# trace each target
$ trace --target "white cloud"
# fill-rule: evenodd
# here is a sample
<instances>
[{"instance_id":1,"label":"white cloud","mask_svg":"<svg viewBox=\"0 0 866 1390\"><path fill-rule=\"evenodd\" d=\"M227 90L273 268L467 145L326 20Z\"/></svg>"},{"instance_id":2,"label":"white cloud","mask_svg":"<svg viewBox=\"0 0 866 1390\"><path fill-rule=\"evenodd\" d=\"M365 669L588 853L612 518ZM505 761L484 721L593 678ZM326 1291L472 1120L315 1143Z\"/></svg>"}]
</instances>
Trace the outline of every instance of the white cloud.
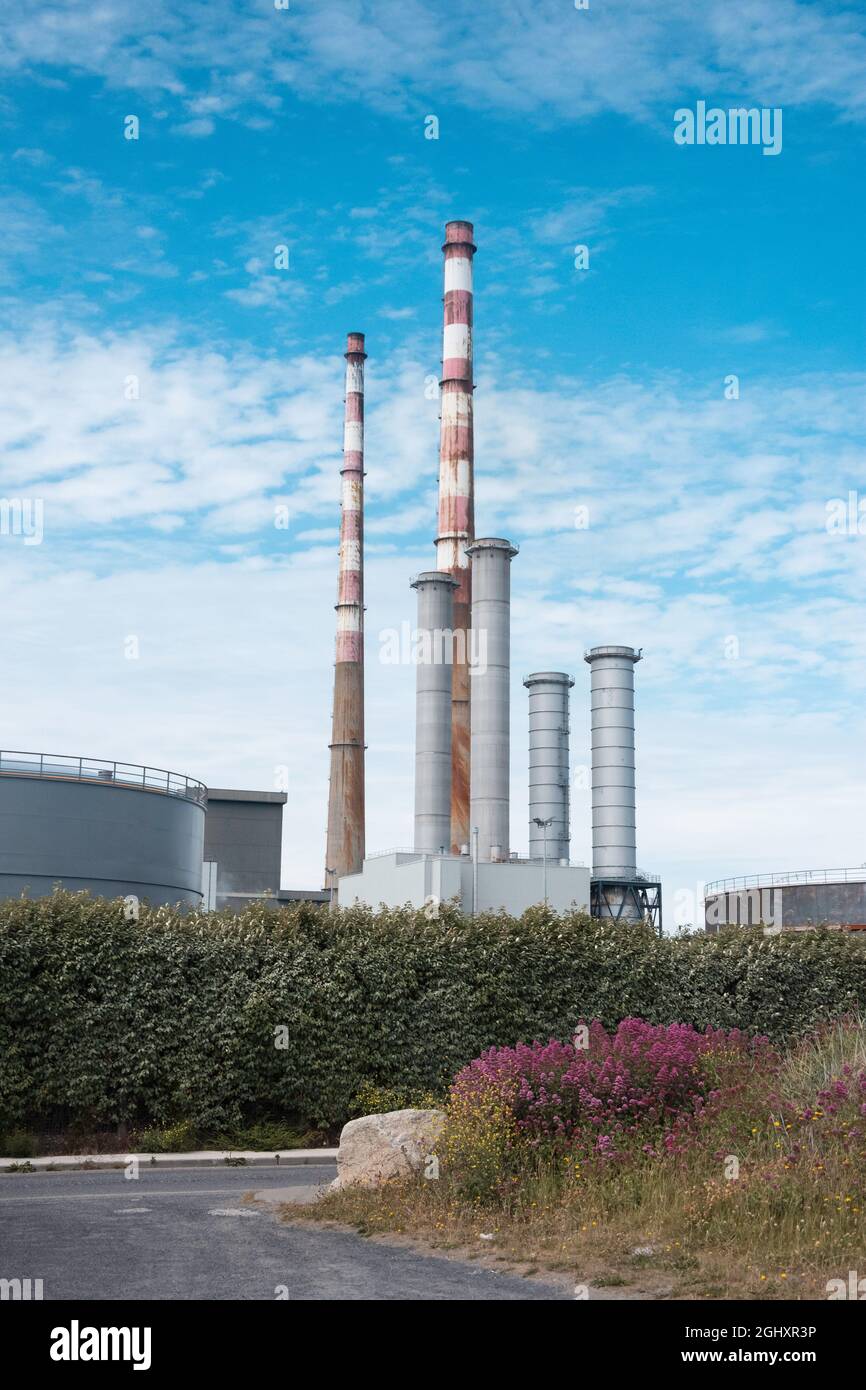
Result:
<instances>
[{"instance_id":1,"label":"white cloud","mask_svg":"<svg viewBox=\"0 0 866 1390\"><path fill-rule=\"evenodd\" d=\"M752 322L721 327L714 329L702 329L702 336L713 341L727 342L738 345L749 345L764 342L773 337L778 332L771 324L760 322Z\"/></svg>"},{"instance_id":2,"label":"white cloud","mask_svg":"<svg viewBox=\"0 0 866 1390\"><path fill-rule=\"evenodd\" d=\"M35 168L44 168L53 161L53 156L40 148L31 148L23 147L15 150L12 156L14 160L23 162Z\"/></svg>"},{"instance_id":3,"label":"white cloud","mask_svg":"<svg viewBox=\"0 0 866 1390\"><path fill-rule=\"evenodd\" d=\"M233 0L214 0L204 7L189 0L153 0L144 8L107 0L96 9L85 0L55 0L50 11L28 10L7 19L0 64L6 71L73 69L152 97L173 96L190 117L186 134L208 135L207 122L215 116L248 119L257 107L274 110L285 87L319 101L362 100L380 108L427 111L432 91L443 108L455 101L471 107L525 114L554 122L614 112L667 126L680 98L696 92L715 98L788 106L821 101L850 121L866 115L866 42L862 12L817 7L792 0L746 0L733 8L726 0L631 1L628 6L599 6L582 13L560 0L485 0L444 10L416 0L373 0L362 7L354 0L294 0L291 15ZM209 73L200 90L190 87L195 72Z\"/></svg>"},{"instance_id":4,"label":"white cloud","mask_svg":"<svg viewBox=\"0 0 866 1390\"><path fill-rule=\"evenodd\" d=\"M341 379L340 365L302 358L295 359L290 392L280 363L239 353L231 360L212 352L183 349L168 333L144 332L124 336L69 333L46 327L21 340L12 336L0 341L0 376L5 394L0 406L0 436L6 488L37 491L60 518L62 529L167 513L197 513L240 502L278 485L286 475L308 473L333 451L338 434L339 388L330 400L326 388Z\"/></svg>"},{"instance_id":5,"label":"white cloud","mask_svg":"<svg viewBox=\"0 0 866 1390\"><path fill-rule=\"evenodd\" d=\"M194 138L206 138L213 134L215 129L215 123L210 117L200 117L189 121L180 123L172 127L174 133Z\"/></svg>"}]
</instances>

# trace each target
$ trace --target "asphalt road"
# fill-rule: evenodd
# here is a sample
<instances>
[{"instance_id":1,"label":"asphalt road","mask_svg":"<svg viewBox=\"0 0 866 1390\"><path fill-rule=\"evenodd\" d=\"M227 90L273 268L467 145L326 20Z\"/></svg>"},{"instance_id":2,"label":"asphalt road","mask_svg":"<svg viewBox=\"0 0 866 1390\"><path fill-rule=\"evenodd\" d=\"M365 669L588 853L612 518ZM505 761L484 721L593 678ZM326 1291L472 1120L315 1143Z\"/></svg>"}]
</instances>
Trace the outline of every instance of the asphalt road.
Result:
<instances>
[{"instance_id":1,"label":"asphalt road","mask_svg":"<svg viewBox=\"0 0 866 1390\"><path fill-rule=\"evenodd\" d=\"M423 1255L339 1231L307 1229L280 1222L268 1208L244 1208L240 1199L249 1191L329 1182L336 1172L333 1164L320 1167L270 1167L143 1171L137 1180L125 1180L122 1170L0 1175L0 1278L42 1278L44 1300L274 1300L284 1288L293 1300L563 1300L570 1296L562 1289L481 1268L467 1262Z\"/></svg>"}]
</instances>

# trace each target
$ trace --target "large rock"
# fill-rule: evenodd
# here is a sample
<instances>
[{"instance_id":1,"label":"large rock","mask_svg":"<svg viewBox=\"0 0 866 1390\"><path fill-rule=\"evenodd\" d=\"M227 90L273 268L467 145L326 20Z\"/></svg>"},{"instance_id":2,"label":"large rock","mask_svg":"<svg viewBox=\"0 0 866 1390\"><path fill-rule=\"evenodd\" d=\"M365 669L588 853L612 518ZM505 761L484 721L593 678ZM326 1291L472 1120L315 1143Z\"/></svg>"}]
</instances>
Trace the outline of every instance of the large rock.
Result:
<instances>
[{"instance_id":1,"label":"large rock","mask_svg":"<svg viewBox=\"0 0 866 1390\"><path fill-rule=\"evenodd\" d=\"M444 1112L436 1110L405 1109L398 1111L364 1116L347 1123L342 1130L337 1158L338 1175L330 1186L337 1190L352 1186L373 1187L390 1179L403 1178L424 1169L428 1156L433 1154L445 1121Z\"/></svg>"}]
</instances>

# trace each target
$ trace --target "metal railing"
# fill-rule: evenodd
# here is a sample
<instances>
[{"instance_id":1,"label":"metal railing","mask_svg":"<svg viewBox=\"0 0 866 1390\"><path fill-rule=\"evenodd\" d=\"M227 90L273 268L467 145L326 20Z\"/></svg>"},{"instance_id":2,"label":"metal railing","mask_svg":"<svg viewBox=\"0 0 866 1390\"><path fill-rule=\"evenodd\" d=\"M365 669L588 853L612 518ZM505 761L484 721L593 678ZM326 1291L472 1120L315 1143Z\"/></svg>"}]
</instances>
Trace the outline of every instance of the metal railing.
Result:
<instances>
[{"instance_id":1,"label":"metal railing","mask_svg":"<svg viewBox=\"0 0 866 1390\"><path fill-rule=\"evenodd\" d=\"M471 854L467 856L452 855L447 849L444 853L417 850L413 847L393 847L388 849L369 852L364 856L368 860L395 855L406 855L418 858L424 857L433 858L451 858L471 860ZM487 863L494 862L504 864L524 865L528 864L543 865L543 856L532 857L521 855L515 858L511 857L495 861L480 861ZM549 856L547 862L549 868L559 867L559 860ZM569 867L577 867L584 868L589 867L580 861L569 860Z\"/></svg>"},{"instance_id":2,"label":"metal railing","mask_svg":"<svg viewBox=\"0 0 866 1390\"><path fill-rule=\"evenodd\" d=\"M798 884L856 882L866 882L866 864L856 868L791 871L735 877L706 883L704 890L705 895L756 888L794 886Z\"/></svg>"},{"instance_id":3,"label":"metal railing","mask_svg":"<svg viewBox=\"0 0 866 1390\"><path fill-rule=\"evenodd\" d=\"M404 854L416 856L420 856L421 851L417 851L412 847L394 847L390 848L366 853L364 858L371 859L385 857L398 854ZM447 853L444 857L449 857Z\"/></svg>"},{"instance_id":4,"label":"metal railing","mask_svg":"<svg viewBox=\"0 0 866 1390\"><path fill-rule=\"evenodd\" d=\"M62 755L7 750L0 752L0 776L21 776L59 780L68 780L141 789L179 797L205 806L207 799L207 789L205 785L186 776L161 769L128 763Z\"/></svg>"},{"instance_id":5,"label":"metal railing","mask_svg":"<svg viewBox=\"0 0 866 1390\"><path fill-rule=\"evenodd\" d=\"M601 872L592 875L594 881L616 884L635 884L646 883L652 885L660 883L660 876L656 873L637 868L633 875L626 876L609 874ZM579 867L585 867L582 863Z\"/></svg>"}]
</instances>

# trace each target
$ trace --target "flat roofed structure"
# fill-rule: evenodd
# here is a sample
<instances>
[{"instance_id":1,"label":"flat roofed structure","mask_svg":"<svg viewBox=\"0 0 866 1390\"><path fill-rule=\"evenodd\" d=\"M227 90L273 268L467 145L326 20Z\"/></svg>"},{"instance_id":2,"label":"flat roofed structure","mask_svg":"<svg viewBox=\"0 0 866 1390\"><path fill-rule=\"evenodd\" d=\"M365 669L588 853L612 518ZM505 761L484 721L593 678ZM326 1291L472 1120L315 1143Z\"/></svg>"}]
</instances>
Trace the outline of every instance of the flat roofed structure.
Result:
<instances>
[{"instance_id":1,"label":"flat roofed structure","mask_svg":"<svg viewBox=\"0 0 866 1390\"><path fill-rule=\"evenodd\" d=\"M408 904L419 909L434 902L457 900L463 912L504 911L517 916L530 907L544 902L546 888L548 902L553 911L588 910L590 899L590 872L588 866L512 858L500 862L480 861L475 863L467 856L426 854L408 850L395 850L366 858L360 874L343 876L338 882L338 906L349 907L358 902L376 909L382 904L394 908Z\"/></svg>"},{"instance_id":2,"label":"flat roofed structure","mask_svg":"<svg viewBox=\"0 0 866 1390\"><path fill-rule=\"evenodd\" d=\"M204 858L206 865L216 864L214 889L208 906L240 908L257 899L272 899L275 903L280 891L283 807L288 799L284 792L214 788L209 790L204 840Z\"/></svg>"}]
</instances>

